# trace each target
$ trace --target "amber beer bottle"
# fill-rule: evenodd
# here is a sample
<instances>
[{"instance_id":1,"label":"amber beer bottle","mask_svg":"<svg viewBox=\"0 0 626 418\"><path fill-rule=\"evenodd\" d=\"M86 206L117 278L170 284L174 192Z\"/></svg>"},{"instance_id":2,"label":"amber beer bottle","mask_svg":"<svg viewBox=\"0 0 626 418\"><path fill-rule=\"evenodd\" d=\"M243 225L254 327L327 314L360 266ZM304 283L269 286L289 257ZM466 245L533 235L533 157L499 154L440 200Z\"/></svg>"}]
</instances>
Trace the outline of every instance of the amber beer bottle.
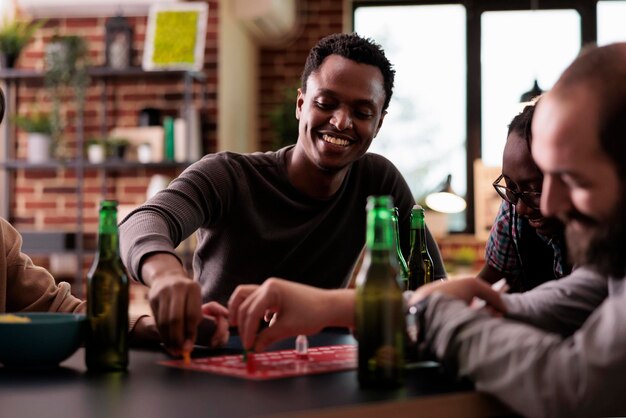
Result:
<instances>
[{"instance_id":1,"label":"amber beer bottle","mask_svg":"<svg viewBox=\"0 0 626 418\"><path fill-rule=\"evenodd\" d=\"M89 329L86 345L86 364L89 371L105 371L126 370L128 363L128 339L129 280L119 254L119 236L117 224L117 201L105 200L101 202L99 214L98 249L92 266L88 274L87 289L87 313Z\"/></svg>"},{"instance_id":2,"label":"amber beer bottle","mask_svg":"<svg viewBox=\"0 0 626 418\"><path fill-rule=\"evenodd\" d=\"M421 286L434 280L433 262L428 250L426 240L425 218L424 209L419 205L414 205L410 218L410 234L411 248L408 265L409 273L409 290L414 290Z\"/></svg>"},{"instance_id":3,"label":"amber beer bottle","mask_svg":"<svg viewBox=\"0 0 626 418\"><path fill-rule=\"evenodd\" d=\"M394 207L392 213L392 219L394 231L394 244L396 251L397 261L399 266L400 272L399 281L400 279L400 286L402 290L408 290L408 278L409 276L408 267L404 257L402 253L400 242L399 223L399 211L397 207Z\"/></svg>"},{"instance_id":4,"label":"amber beer bottle","mask_svg":"<svg viewBox=\"0 0 626 418\"><path fill-rule=\"evenodd\" d=\"M364 260L357 276L356 305L356 334L358 341L358 377L361 388L392 388L401 385L404 380L404 358L405 320L402 293L398 280L399 270L394 247L391 202L391 196L369 196L367 204L366 250Z\"/></svg>"}]
</instances>

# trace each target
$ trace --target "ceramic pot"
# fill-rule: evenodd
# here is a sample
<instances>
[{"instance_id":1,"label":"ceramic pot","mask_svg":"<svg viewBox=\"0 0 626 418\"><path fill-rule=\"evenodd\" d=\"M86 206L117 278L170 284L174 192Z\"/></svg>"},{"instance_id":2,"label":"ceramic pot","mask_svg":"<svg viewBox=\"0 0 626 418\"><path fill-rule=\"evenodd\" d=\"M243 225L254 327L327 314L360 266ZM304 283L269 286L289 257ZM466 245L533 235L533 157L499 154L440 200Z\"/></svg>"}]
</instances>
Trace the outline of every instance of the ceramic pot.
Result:
<instances>
[{"instance_id":1,"label":"ceramic pot","mask_svg":"<svg viewBox=\"0 0 626 418\"><path fill-rule=\"evenodd\" d=\"M27 161L31 163L43 163L49 161L51 158L51 146L52 140L50 136L45 134L30 132L27 137Z\"/></svg>"}]
</instances>

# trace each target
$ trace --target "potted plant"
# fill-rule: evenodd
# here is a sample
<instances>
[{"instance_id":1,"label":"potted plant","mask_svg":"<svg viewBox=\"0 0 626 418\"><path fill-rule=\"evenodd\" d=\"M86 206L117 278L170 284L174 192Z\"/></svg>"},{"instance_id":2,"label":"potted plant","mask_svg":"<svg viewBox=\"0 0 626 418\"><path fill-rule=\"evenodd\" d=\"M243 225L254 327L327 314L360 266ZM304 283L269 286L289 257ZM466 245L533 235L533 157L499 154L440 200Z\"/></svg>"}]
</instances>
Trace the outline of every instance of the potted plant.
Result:
<instances>
[{"instance_id":1,"label":"potted plant","mask_svg":"<svg viewBox=\"0 0 626 418\"><path fill-rule=\"evenodd\" d=\"M28 133L27 140L27 160L32 163L41 163L49 161L52 155L53 145L52 133L53 133L51 116L47 113L37 111L29 115L16 115L13 122L21 129Z\"/></svg>"},{"instance_id":2,"label":"potted plant","mask_svg":"<svg viewBox=\"0 0 626 418\"><path fill-rule=\"evenodd\" d=\"M30 41L35 33L45 22L45 20L40 20L35 22L18 20L8 21L6 18L0 29L0 68L13 68L16 61L21 51Z\"/></svg>"},{"instance_id":3,"label":"potted plant","mask_svg":"<svg viewBox=\"0 0 626 418\"><path fill-rule=\"evenodd\" d=\"M106 152L107 158L118 160L124 160L127 149L129 145L129 141L127 139L118 137L109 137L106 141Z\"/></svg>"},{"instance_id":4,"label":"potted plant","mask_svg":"<svg viewBox=\"0 0 626 418\"><path fill-rule=\"evenodd\" d=\"M56 143L60 144L60 140L65 124L61 116L61 100L73 94L76 99L76 125L82 124L83 119L86 89L89 83L89 77L87 71L88 60L87 55L87 46L85 40L77 36L65 36L55 35L45 49L45 68L44 81L52 100L52 110L51 117L53 137ZM59 154L64 154L63 150L57 150ZM78 132L83 132L79 128Z\"/></svg>"},{"instance_id":5,"label":"potted plant","mask_svg":"<svg viewBox=\"0 0 626 418\"><path fill-rule=\"evenodd\" d=\"M272 148L276 150L289 145L296 143L298 136L299 122L295 116L296 100L298 84L291 87L286 87L281 93L279 101L272 109L268 115L272 127L273 139Z\"/></svg>"}]
</instances>

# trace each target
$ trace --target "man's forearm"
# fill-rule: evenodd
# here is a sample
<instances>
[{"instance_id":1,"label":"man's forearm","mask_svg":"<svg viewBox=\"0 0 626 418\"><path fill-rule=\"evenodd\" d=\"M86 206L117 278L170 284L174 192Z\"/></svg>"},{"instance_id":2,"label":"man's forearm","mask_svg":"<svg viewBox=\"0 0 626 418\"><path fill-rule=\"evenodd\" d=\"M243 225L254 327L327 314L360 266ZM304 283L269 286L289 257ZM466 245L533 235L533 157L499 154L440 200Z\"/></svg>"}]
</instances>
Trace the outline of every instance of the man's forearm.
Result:
<instances>
[{"instance_id":1,"label":"man's forearm","mask_svg":"<svg viewBox=\"0 0 626 418\"><path fill-rule=\"evenodd\" d=\"M183 267L179 259L170 253L165 253L161 252L148 255L143 261L141 267L141 277L143 282L150 288L159 277L172 277L181 276L188 277L187 273Z\"/></svg>"}]
</instances>

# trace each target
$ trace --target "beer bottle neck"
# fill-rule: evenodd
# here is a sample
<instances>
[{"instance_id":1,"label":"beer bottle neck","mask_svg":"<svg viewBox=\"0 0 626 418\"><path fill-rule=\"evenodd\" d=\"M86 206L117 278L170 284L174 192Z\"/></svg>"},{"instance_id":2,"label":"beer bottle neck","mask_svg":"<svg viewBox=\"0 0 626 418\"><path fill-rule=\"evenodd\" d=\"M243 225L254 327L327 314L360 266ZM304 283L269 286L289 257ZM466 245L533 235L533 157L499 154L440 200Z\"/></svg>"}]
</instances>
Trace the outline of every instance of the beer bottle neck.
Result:
<instances>
[{"instance_id":1,"label":"beer bottle neck","mask_svg":"<svg viewBox=\"0 0 626 418\"><path fill-rule=\"evenodd\" d=\"M98 254L99 258L114 258L119 256L119 235L117 223L117 211L113 208L104 208L100 210L99 218L98 241Z\"/></svg>"}]
</instances>

